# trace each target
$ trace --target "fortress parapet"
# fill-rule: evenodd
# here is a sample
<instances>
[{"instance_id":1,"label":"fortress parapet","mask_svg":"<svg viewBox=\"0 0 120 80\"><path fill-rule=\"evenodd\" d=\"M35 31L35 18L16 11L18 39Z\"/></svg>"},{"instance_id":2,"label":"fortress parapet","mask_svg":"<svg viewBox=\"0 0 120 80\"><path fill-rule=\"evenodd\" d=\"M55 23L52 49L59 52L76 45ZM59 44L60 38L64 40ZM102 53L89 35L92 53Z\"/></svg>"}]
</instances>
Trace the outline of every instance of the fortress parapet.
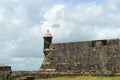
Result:
<instances>
[{"instance_id":1,"label":"fortress parapet","mask_svg":"<svg viewBox=\"0 0 120 80\"><path fill-rule=\"evenodd\" d=\"M49 45L49 47L44 47L45 58L42 65L40 69L41 72L45 72L54 73L52 72L59 73L73 74L82 75L120 75L120 39L115 39L103 40L85 41L77 42L59 43L53 43L50 41L48 40L52 40L52 37L48 37L51 39L43 40L46 42L44 42L47 46L46 41L48 41Z\"/></svg>"}]
</instances>

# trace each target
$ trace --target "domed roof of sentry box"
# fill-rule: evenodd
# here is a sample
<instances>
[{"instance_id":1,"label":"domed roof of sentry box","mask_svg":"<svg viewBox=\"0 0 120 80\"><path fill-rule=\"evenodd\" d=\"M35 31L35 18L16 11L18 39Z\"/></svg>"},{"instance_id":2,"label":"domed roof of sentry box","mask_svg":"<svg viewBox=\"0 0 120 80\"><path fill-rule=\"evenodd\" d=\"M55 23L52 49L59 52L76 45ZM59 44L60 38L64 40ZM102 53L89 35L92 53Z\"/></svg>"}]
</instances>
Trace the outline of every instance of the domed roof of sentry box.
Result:
<instances>
[{"instance_id":1,"label":"domed roof of sentry box","mask_svg":"<svg viewBox=\"0 0 120 80\"><path fill-rule=\"evenodd\" d=\"M45 32L43 37L52 37L52 35L49 31L48 29L47 32Z\"/></svg>"}]
</instances>

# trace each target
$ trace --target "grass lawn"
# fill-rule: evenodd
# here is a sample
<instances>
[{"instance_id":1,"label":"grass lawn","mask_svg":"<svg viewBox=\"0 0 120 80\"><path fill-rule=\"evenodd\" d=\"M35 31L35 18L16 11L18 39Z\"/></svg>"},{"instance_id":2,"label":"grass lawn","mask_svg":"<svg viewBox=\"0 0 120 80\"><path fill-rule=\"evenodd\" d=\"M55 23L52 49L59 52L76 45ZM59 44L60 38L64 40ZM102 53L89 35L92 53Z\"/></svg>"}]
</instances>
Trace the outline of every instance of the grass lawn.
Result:
<instances>
[{"instance_id":1,"label":"grass lawn","mask_svg":"<svg viewBox=\"0 0 120 80\"><path fill-rule=\"evenodd\" d=\"M120 80L120 76L108 77L101 77L103 76L99 77L93 77L89 76L91 77L87 76L81 76L79 77L72 77L74 78L66 77L61 77L55 78L43 79L35 79L38 80Z\"/></svg>"}]
</instances>

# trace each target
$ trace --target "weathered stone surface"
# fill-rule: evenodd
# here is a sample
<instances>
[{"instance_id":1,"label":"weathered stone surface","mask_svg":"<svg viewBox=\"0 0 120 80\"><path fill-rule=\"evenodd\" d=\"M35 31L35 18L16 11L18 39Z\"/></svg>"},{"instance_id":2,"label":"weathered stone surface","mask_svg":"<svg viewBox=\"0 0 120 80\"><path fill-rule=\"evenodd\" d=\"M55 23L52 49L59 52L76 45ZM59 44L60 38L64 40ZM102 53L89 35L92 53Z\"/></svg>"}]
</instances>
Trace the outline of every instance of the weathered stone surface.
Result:
<instances>
[{"instance_id":1,"label":"weathered stone surface","mask_svg":"<svg viewBox=\"0 0 120 80\"><path fill-rule=\"evenodd\" d=\"M5 80L9 79L10 75L12 71L10 66L0 66L0 80Z\"/></svg>"},{"instance_id":2,"label":"weathered stone surface","mask_svg":"<svg viewBox=\"0 0 120 80\"><path fill-rule=\"evenodd\" d=\"M34 77L30 76L26 76L24 77L16 78L16 80L34 80Z\"/></svg>"},{"instance_id":3,"label":"weathered stone surface","mask_svg":"<svg viewBox=\"0 0 120 80\"><path fill-rule=\"evenodd\" d=\"M41 72L64 72L69 74L70 73L82 75L119 75L120 73L120 50L119 39L116 39L112 40L105 40L89 41L79 42L63 43L51 44L50 47L47 52L47 57L46 55L42 65L40 69Z\"/></svg>"}]
</instances>

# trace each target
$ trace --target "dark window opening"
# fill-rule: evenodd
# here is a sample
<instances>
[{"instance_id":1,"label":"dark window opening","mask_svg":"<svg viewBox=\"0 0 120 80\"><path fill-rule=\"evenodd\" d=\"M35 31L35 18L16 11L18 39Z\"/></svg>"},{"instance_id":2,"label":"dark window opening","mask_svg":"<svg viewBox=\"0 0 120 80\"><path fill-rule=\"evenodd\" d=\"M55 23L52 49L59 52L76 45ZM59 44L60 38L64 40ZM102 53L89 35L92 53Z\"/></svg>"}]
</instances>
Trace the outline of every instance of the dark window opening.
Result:
<instances>
[{"instance_id":1,"label":"dark window opening","mask_svg":"<svg viewBox=\"0 0 120 80\"><path fill-rule=\"evenodd\" d=\"M92 47L93 47L106 46L107 44L107 40L98 40L96 41L92 41Z\"/></svg>"}]
</instances>

